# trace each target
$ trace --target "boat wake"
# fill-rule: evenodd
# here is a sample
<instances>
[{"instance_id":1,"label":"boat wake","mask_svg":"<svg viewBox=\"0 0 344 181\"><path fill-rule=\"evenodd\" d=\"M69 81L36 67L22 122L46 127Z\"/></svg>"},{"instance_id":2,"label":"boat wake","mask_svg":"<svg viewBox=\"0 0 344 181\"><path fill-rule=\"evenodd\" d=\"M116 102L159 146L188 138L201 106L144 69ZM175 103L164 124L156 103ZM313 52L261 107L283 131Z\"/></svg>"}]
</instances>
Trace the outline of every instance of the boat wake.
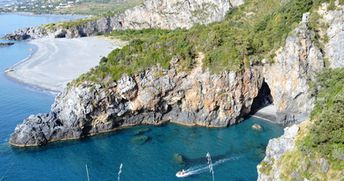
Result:
<instances>
[{"instance_id":1,"label":"boat wake","mask_svg":"<svg viewBox=\"0 0 344 181\"><path fill-rule=\"evenodd\" d=\"M185 171L185 177L188 176L196 175L199 174L209 171L209 165L207 164L202 164L204 165L195 166L185 170L184 173ZM233 157L222 159L219 160L213 163L212 166L214 167L229 161L236 160L237 160L241 157L238 156L237 157Z\"/></svg>"}]
</instances>

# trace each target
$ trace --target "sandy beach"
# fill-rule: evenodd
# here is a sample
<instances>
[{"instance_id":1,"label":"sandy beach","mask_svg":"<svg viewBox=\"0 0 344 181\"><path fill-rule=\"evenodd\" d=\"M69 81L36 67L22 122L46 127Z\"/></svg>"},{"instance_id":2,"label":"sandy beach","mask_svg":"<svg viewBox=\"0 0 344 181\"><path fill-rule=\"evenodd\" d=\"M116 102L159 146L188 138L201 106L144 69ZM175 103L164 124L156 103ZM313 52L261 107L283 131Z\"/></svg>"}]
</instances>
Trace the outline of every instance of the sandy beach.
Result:
<instances>
[{"instance_id":1,"label":"sandy beach","mask_svg":"<svg viewBox=\"0 0 344 181\"><path fill-rule=\"evenodd\" d=\"M276 119L277 113L277 108L273 105L269 105L265 107L256 112L253 116L254 117L255 117L269 121L274 122L275 122L277 118Z\"/></svg>"},{"instance_id":2,"label":"sandy beach","mask_svg":"<svg viewBox=\"0 0 344 181\"><path fill-rule=\"evenodd\" d=\"M67 83L90 70L93 67L99 64L101 57L106 55L114 49L119 47L119 45L104 38L94 37L85 37L87 38L67 39L44 38L30 41L29 43L34 45L38 48L31 56L14 65L5 71L6 75L13 79L23 83L28 84L34 87L55 92L59 92L63 90Z\"/></svg>"}]
</instances>

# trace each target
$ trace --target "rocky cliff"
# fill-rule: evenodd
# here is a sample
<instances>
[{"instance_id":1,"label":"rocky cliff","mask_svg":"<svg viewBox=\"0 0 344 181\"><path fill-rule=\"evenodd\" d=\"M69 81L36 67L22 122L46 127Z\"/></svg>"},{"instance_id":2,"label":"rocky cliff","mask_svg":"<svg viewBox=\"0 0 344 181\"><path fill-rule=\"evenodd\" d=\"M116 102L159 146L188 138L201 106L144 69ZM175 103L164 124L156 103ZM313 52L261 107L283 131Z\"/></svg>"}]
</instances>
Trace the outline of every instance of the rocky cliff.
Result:
<instances>
[{"instance_id":1,"label":"rocky cliff","mask_svg":"<svg viewBox=\"0 0 344 181\"><path fill-rule=\"evenodd\" d=\"M134 76L123 75L121 79L109 86L105 86L86 82L78 86L68 87L64 92L57 96L50 113L30 116L21 124L17 126L9 141L12 145L21 146L30 146L43 145L52 141L70 139L76 139L95 134L135 125L146 124L158 125L167 122L172 122L185 125L195 125L211 127L223 127L240 122L250 111L253 100L257 95L263 81L261 74L261 67L257 67L240 72L224 72L218 75L211 74L206 70L202 70L201 65L196 66L191 72L176 71L178 64L175 60L170 69L166 70L159 67L154 67ZM201 53L197 59L202 60Z\"/></svg>"},{"instance_id":2,"label":"rocky cliff","mask_svg":"<svg viewBox=\"0 0 344 181\"><path fill-rule=\"evenodd\" d=\"M309 180L305 178L336 180L341 180L344 171L330 171L331 167L328 160L313 153L311 158L306 158L296 146L297 141L301 139L310 128L310 120L285 129L284 135L279 138L270 140L266 152L266 156L257 168L259 176L258 180L264 181L273 180ZM301 60L299 65L305 65L304 62L313 63L305 66L312 70L320 71L325 63L330 68L338 68L344 66L344 53L342 47L344 43L343 17L344 7L337 2L335 8L330 10L330 3L324 3L316 13L316 18L317 28L319 35L320 42L323 46L321 53L314 45L306 42L311 42L307 35L303 32L310 32L303 23L296 30L297 34L292 35L288 39L294 36L299 37L306 37L306 39L298 39L299 47L293 51L302 53L293 58ZM300 70L300 67L294 67L291 69L283 68L291 72L286 75L291 80L285 79L285 80L299 84L300 87L292 87L290 83L282 84L273 84L267 79L271 86L289 87L292 92L288 96L284 95L284 100L279 108L285 107L287 111L292 110L300 110L300 112L308 112L312 109L314 102L314 98L306 85L308 80L314 80L314 74L310 74L305 71L298 71L303 73L303 75L291 73L296 70ZM293 89L295 94L298 92L303 93L300 96L292 97L293 93ZM293 100L295 104L289 105L286 101ZM277 93L283 97L282 93L274 92L274 99ZM309 170L313 171L310 176L306 174ZM299 81L295 81L295 76L299 76ZM304 58L300 58L299 55L306 55ZM302 101L297 99L304 97ZM282 75L272 74L279 77ZM288 115L294 116L294 113ZM304 54L305 51L310 53ZM307 44L311 46L303 46ZM292 172L291 176L288 172ZM286 44L288 46L288 40ZM271 66L277 66L278 64ZM304 82L304 84L299 83Z\"/></svg>"},{"instance_id":3,"label":"rocky cliff","mask_svg":"<svg viewBox=\"0 0 344 181\"><path fill-rule=\"evenodd\" d=\"M321 51L313 40L314 32L309 29L309 14L305 14L303 20L287 39L285 45L277 53L272 64L253 65L245 70L237 72L223 72L219 74L212 74L207 70L202 70L203 52L198 52L197 65L190 71L179 71L178 59L172 60L169 69L164 69L160 67L154 67L133 76L123 75L121 79L108 86L87 82L77 86L68 87L64 92L57 97L50 113L31 116L16 128L10 139L11 144L19 146L27 146L42 145L52 141L67 139L75 139L124 127L142 124L161 124L165 122L173 122L186 125L195 125L211 127L224 127L239 122L250 113L253 102L258 95L263 83L270 89L271 96L278 112L278 121L285 124L292 123L307 117L314 104L314 99L308 85L314 79L314 75L324 68L324 59Z\"/></svg>"},{"instance_id":4,"label":"rocky cliff","mask_svg":"<svg viewBox=\"0 0 344 181\"><path fill-rule=\"evenodd\" d=\"M276 55L275 63L262 66L254 66L241 72L226 72L216 75L202 69L203 56L201 52L196 59L198 63L190 72L178 71L178 60L173 60L168 70L160 67L154 67L141 73L131 77L123 75L121 79L109 86L104 86L86 82L80 86L69 87L57 97L50 113L31 116L16 128L10 139L11 144L19 146L27 146L42 145L52 141L68 139L75 139L103 132L111 131L119 128L142 124L161 124L165 122L173 122L185 125L194 125L212 127L223 127L240 122L246 116L250 113L253 101L265 81L270 88L274 103L282 117L281 122L285 123L294 121L303 115L307 116L313 105L313 100L308 87L308 83L313 80L314 74L323 69L324 64L320 50L311 40L312 32L307 28L308 14L306 14L303 21L288 38L285 45Z\"/></svg>"},{"instance_id":5,"label":"rocky cliff","mask_svg":"<svg viewBox=\"0 0 344 181\"><path fill-rule=\"evenodd\" d=\"M322 30L321 35L325 42L324 53L325 51L325 56L328 61L330 67L333 68L344 67L344 30L343 26L344 18L344 6L337 3L334 10L328 10L328 4L324 4L318 11L320 17L318 21L319 24L322 25L321 30Z\"/></svg>"},{"instance_id":6,"label":"rocky cliff","mask_svg":"<svg viewBox=\"0 0 344 181\"><path fill-rule=\"evenodd\" d=\"M268 145L266 149L266 155L264 159L261 163L261 164L257 166L258 176L258 180L263 181L268 181L273 180L275 181L282 180L281 176L280 178L281 171L279 167L276 163L280 161L285 153L289 152L295 149L296 139L300 129L298 125L293 125L293 126L285 128L284 133L281 137L273 139L270 140Z\"/></svg>"},{"instance_id":7,"label":"rocky cliff","mask_svg":"<svg viewBox=\"0 0 344 181\"><path fill-rule=\"evenodd\" d=\"M39 38L45 36L51 36L59 38L65 37L69 38L89 36L110 32L114 30L137 29L157 28L166 29L189 28L196 24L207 24L223 20L227 13L232 9L244 3L244 0L173 0L146 0L143 5L129 9L118 15L111 17L103 17L98 19L87 21L66 27L57 25L48 28L46 27L34 27L18 30L11 34L5 36L6 39L21 40L31 38Z\"/></svg>"},{"instance_id":8,"label":"rocky cliff","mask_svg":"<svg viewBox=\"0 0 344 181\"><path fill-rule=\"evenodd\" d=\"M284 133L281 137L270 140L266 150L266 155L263 161L257 166L258 176L258 181L268 181L272 180L276 181L293 180L342 180L344 174L343 165L344 162L343 151L331 144L335 148L333 152L328 155L324 155L314 150L302 148L301 144L309 132L313 123L309 119L299 124L296 124L290 127L285 128ZM333 160L333 154L338 154L338 156ZM320 134L326 134L325 132Z\"/></svg>"},{"instance_id":9,"label":"rocky cliff","mask_svg":"<svg viewBox=\"0 0 344 181\"><path fill-rule=\"evenodd\" d=\"M273 64L265 66L264 75L266 83L269 85L274 104L277 109L277 120L282 123L287 124L305 120L308 116L312 109L314 104L314 98L311 91L309 89L309 84L314 80L316 73L324 69L324 59L321 51L312 39L315 36L313 31L309 30L308 23L309 19L309 15L308 13L303 16L303 20L300 24L291 34L286 40L285 46L278 51Z\"/></svg>"}]
</instances>

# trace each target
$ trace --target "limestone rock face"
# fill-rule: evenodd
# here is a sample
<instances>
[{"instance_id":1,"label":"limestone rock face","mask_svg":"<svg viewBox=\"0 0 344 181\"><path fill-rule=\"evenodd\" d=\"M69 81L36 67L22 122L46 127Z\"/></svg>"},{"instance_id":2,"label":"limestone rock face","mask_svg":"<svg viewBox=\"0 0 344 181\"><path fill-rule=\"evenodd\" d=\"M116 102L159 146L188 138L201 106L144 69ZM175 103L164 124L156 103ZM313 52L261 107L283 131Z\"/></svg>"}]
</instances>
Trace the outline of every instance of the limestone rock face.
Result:
<instances>
[{"instance_id":1,"label":"limestone rock face","mask_svg":"<svg viewBox=\"0 0 344 181\"><path fill-rule=\"evenodd\" d=\"M11 34L5 36L6 39L19 40L40 38L44 36L52 36L58 38L72 38L96 35L98 34L110 32L113 30L136 29L158 28L163 29L190 28L196 24L207 24L223 20L228 12L234 8L244 3L244 0L162 0L146 0L143 5L129 9L118 15L111 17L104 17L97 20L93 20L86 23L68 28L56 27L49 29L41 27L35 27L18 30Z\"/></svg>"},{"instance_id":2,"label":"limestone rock face","mask_svg":"<svg viewBox=\"0 0 344 181\"><path fill-rule=\"evenodd\" d=\"M111 122L101 122L107 119L106 108L101 105L107 105L108 100L104 91L99 89L99 85L96 85L92 88L86 85L81 85L72 89L68 89L57 97L55 102L52 106L51 112L47 114L30 115L23 123L15 129L15 131L10 139L10 142L18 146L33 145L43 145L50 141L80 138L87 134L93 134L99 131L97 130L109 129L112 127ZM92 119L98 124L93 127L91 123L86 120Z\"/></svg>"},{"instance_id":3,"label":"limestone rock face","mask_svg":"<svg viewBox=\"0 0 344 181\"><path fill-rule=\"evenodd\" d=\"M201 67L194 68L190 73L182 72L177 72L175 68L165 69L154 67L132 77L125 75L111 87L103 87L97 84L85 82L81 85L68 88L56 98L50 113L27 117L22 124L18 125L10 139L10 144L18 146L30 146L43 145L52 141L70 139L76 139L124 127L143 124L150 124L155 125L170 122L187 125L195 125L211 127L223 127L240 122L250 111L253 100L257 95L263 80L261 73L261 68L248 69L242 72L225 72L219 75L212 75L208 70L203 71Z\"/></svg>"},{"instance_id":4,"label":"limestone rock face","mask_svg":"<svg viewBox=\"0 0 344 181\"><path fill-rule=\"evenodd\" d=\"M273 64L265 66L264 75L266 83L270 86L272 98L277 110L277 120L282 123L292 123L297 121L301 121L308 117L309 112L313 109L314 99L309 88L309 83L314 80L316 73L322 71L324 67L324 63L323 56L320 50L311 39L313 32L309 31L307 24L308 18L307 20L308 14L305 14L303 20L300 24L286 40L286 44L277 53Z\"/></svg>"},{"instance_id":5,"label":"limestone rock face","mask_svg":"<svg viewBox=\"0 0 344 181\"><path fill-rule=\"evenodd\" d=\"M309 30L308 25L309 13L305 14L301 23L287 39L285 46L278 51L274 60L274 64L265 66L264 77L271 90L272 97L277 108L277 120L282 123L291 123L303 121L309 114L313 107L315 99L312 93L309 89L309 83L315 80L315 75L323 70L325 66L325 60L328 60L330 68L344 67L344 30L343 26L344 18L344 6L337 5L335 10L328 10L328 4L324 3L318 11L320 18L318 22L321 30L319 35L324 39L329 39L324 42L324 47L322 51L318 48L316 44L312 39L315 33Z\"/></svg>"},{"instance_id":6,"label":"limestone rock face","mask_svg":"<svg viewBox=\"0 0 344 181\"><path fill-rule=\"evenodd\" d=\"M320 9L318 12L321 17L322 17L320 21L322 23L329 27L325 30L324 35L326 35L328 40L327 41L324 49L325 55L328 58L330 65L329 65L331 68L344 67L344 29L343 25L344 19L344 6L337 5L335 10L333 10L329 11L326 6L328 4L324 4Z\"/></svg>"},{"instance_id":7,"label":"limestone rock face","mask_svg":"<svg viewBox=\"0 0 344 181\"><path fill-rule=\"evenodd\" d=\"M46 29L42 27L30 27L28 28L20 29L15 31L15 32L5 35L4 39L13 40L24 40L32 38L34 39L39 38L43 38L41 37L47 36L48 33Z\"/></svg>"},{"instance_id":8,"label":"limestone rock face","mask_svg":"<svg viewBox=\"0 0 344 181\"><path fill-rule=\"evenodd\" d=\"M223 20L226 14L233 6L237 6L243 3L241 0L241 2L235 1L233 5L227 0L157 0L149 0L145 1L143 5L126 11L122 14L118 16L118 23L122 29L131 29L154 28L158 27L164 29L187 28L191 28L195 23L203 24L207 24L209 23Z\"/></svg>"},{"instance_id":9,"label":"limestone rock face","mask_svg":"<svg viewBox=\"0 0 344 181\"><path fill-rule=\"evenodd\" d=\"M293 125L293 126L285 128L284 131L284 135L278 138L272 139L269 142L266 151L266 155L263 161L267 164L272 165L272 167L269 173L271 174L267 175L264 175L266 174L260 172L260 167L261 169L262 165L258 165L257 167L258 173L258 181L267 181L272 180L279 181L283 180L279 177L280 175L280 171L276 164L273 163L277 160L280 160L283 155L287 152L292 150L295 148L295 144L296 136L298 135L299 129L300 129L298 125Z\"/></svg>"}]
</instances>

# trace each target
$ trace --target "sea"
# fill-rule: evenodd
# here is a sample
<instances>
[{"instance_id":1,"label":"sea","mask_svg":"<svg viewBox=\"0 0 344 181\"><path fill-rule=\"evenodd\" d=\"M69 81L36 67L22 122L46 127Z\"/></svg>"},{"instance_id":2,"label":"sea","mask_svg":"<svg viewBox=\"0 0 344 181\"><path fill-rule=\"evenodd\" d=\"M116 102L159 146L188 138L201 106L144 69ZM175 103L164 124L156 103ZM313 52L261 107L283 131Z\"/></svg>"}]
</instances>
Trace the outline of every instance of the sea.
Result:
<instances>
[{"instance_id":1,"label":"sea","mask_svg":"<svg viewBox=\"0 0 344 181\"><path fill-rule=\"evenodd\" d=\"M6 77L3 72L9 67L34 53L35 48L26 41L21 41L12 46L0 48L0 98L0 181L12 180L17 181L25 180L44 181L54 180L63 181L86 181L90 180L111 181L117 180L128 181L175 181L179 180L188 181L208 181L213 180L212 173L214 174L214 180L221 181L252 181L257 179L256 165L264 158L265 152L269 139L280 136L283 132L282 126L252 117L237 125L226 128L217 128L187 127L172 124L168 124L156 127L150 126L141 126L79 140L54 143L38 148L16 148L9 145L8 140L15 127L31 114L49 111L55 95L16 82ZM26 27L78 18L77 16L45 15L13 14L0 14L0 37L17 29ZM191 175L184 178L176 178L176 172L182 169ZM209 171L207 155L209 152L214 172ZM250 127L256 123L264 128L260 131L254 130Z\"/></svg>"}]
</instances>

